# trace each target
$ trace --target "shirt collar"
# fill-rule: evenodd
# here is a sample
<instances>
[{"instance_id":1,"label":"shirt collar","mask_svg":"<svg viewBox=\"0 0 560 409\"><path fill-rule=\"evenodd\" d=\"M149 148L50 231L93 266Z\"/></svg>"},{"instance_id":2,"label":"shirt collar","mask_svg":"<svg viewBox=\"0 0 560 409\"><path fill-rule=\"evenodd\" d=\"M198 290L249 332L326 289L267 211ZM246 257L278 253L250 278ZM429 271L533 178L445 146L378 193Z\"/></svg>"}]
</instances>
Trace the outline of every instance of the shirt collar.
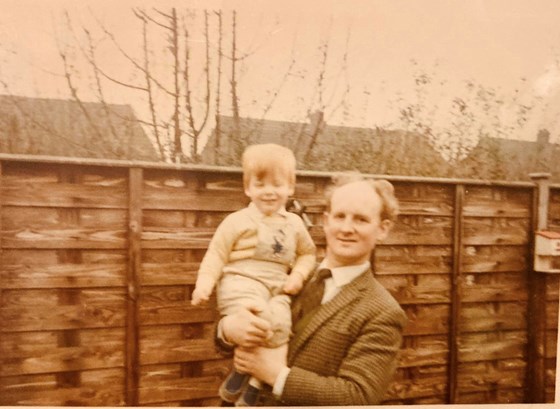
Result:
<instances>
[{"instance_id":1,"label":"shirt collar","mask_svg":"<svg viewBox=\"0 0 560 409\"><path fill-rule=\"evenodd\" d=\"M370 269L370 262L366 260L366 262L358 265L335 267L337 268L331 268L332 277L336 287L341 287L349 283L362 274L366 271ZM325 260L324 260L319 264L319 269L323 268L327 268Z\"/></svg>"},{"instance_id":2,"label":"shirt collar","mask_svg":"<svg viewBox=\"0 0 560 409\"><path fill-rule=\"evenodd\" d=\"M260 219L267 217L271 217L277 215L282 215L280 216L286 217L288 212L285 208L286 207L281 207L276 213L270 216L265 216L257 207L252 201L248 206L251 215Z\"/></svg>"}]
</instances>

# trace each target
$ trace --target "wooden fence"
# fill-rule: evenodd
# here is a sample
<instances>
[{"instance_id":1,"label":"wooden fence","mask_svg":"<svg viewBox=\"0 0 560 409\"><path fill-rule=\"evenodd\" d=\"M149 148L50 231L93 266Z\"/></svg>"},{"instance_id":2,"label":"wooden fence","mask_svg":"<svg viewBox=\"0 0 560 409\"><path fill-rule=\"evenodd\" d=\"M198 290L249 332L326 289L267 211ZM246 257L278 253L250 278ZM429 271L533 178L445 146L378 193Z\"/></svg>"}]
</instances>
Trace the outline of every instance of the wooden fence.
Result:
<instances>
[{"instance_id":1,"label":"wooden fence","mask_svg":"<svg viewBox=\"0 0 560 409\"><path fill-rule=\"evenodd\" d=\"M213 231L226 214L246 205L239 170L120 162L64 160L0 155L0 325L0 405L94 405L199 406L218 405L217 390L231 363L216 353L212 342L215 309L190 306L189 301L198 266ZM377 278L392 292L408 314L400 367L385 402L393 404L554 402L558 321L558 276L532 272L532 247L538 207L536 186L531 183L487 183L476 181L392 177L403 212L389 239L377 249L373 260ZM304 204L315 225L311 231L323 254L324 239L320 228L324 189L331 175L308 172L299 174L295 197ZM560 232L560 186L552 185L548 206L548 228Z\"/></svg>"}]
</instances>

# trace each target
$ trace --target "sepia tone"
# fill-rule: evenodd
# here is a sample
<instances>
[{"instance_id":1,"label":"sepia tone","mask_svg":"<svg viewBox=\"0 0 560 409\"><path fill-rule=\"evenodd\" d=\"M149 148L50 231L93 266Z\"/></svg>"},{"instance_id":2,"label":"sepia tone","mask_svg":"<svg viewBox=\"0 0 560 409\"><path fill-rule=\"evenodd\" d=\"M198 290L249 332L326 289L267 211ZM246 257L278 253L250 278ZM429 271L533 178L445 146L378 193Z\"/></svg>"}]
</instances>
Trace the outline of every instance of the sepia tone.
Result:
<instances>
[{"instance_id":1,"label":"sepia tone","mask_svg":"<svg viewBox=\"0 0 560 409\"><path fill-rule=\"evenodd\" d=\"M313 0L264 6L236 0L233 9L209 0L145 8L125 2L92 7L89 14L69 2L1 1L6 15L0 21L0 406L218 406L218 387L232 366L214 347L215 299L206 307L191 307L190 299L200 261L218 224L230 213L247 205L238 168L241 151L250 143L275 142L293 149L299 163L295 197L312 223L310 230L323 258L325 243L321 225L325 190L335 170L360 170L372 177L389 179L395 186L402 210L394 230L371 258L376 277L398 301L408 316L398 369L383 403L389 405L555 403L557 373L559 274L534 271L535 231L560 232L560 124L557 120L560 94L560 65L556 48L558 3L548 0L529 5L520 1L456 3L361 0L338 4Z\"/></svg>"}]
</instances>

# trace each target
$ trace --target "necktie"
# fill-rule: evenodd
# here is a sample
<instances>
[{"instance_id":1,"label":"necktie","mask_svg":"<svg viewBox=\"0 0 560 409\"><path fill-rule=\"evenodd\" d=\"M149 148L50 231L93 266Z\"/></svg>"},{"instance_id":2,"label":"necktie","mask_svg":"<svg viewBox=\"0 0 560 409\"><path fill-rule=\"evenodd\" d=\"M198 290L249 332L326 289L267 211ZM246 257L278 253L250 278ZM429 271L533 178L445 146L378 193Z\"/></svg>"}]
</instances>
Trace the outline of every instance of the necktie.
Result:
<instances>
[{"instance_id":1,"label":"necktie","mask_svg":"<svg viewBox=\"0 0 560 409\"><path fill-rule=\"evenodd\" d=\"M302 316L305 316L309 313L317 308L321 303L324 294L325 284L325 280L330 277L331 277L332 273L329 269L320 269L317 273L311 280L308 285L308 287L303 295L302 302Z\"/></svg>"}]
</instances>

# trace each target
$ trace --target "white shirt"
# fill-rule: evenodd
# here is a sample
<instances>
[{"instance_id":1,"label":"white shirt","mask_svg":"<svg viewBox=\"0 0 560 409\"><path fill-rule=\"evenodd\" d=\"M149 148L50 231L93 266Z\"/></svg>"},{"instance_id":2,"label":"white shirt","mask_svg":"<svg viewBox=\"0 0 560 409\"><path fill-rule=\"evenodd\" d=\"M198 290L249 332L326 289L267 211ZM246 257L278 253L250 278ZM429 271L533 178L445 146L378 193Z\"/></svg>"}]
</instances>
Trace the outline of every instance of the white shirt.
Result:
<instances>
[{"instance_id":1,"label":"white shirt","mask_svg":"<svg viewBox=\"0 0 560 409\"><path fill-rule=\"evenodd\" d=\"M324 304L331 300L341 291L342 287L351 282L370 268L370 264L369 261L359 265L347 266L332 268L331 269L332 276L325 280L325 289L321 303ZM273 394L278 398L281 396L288 376L290 372L290 367L284 367L277 377L272 390ZM324 259L317 269L328 268Z\"/></svg>"}]
</instances>

